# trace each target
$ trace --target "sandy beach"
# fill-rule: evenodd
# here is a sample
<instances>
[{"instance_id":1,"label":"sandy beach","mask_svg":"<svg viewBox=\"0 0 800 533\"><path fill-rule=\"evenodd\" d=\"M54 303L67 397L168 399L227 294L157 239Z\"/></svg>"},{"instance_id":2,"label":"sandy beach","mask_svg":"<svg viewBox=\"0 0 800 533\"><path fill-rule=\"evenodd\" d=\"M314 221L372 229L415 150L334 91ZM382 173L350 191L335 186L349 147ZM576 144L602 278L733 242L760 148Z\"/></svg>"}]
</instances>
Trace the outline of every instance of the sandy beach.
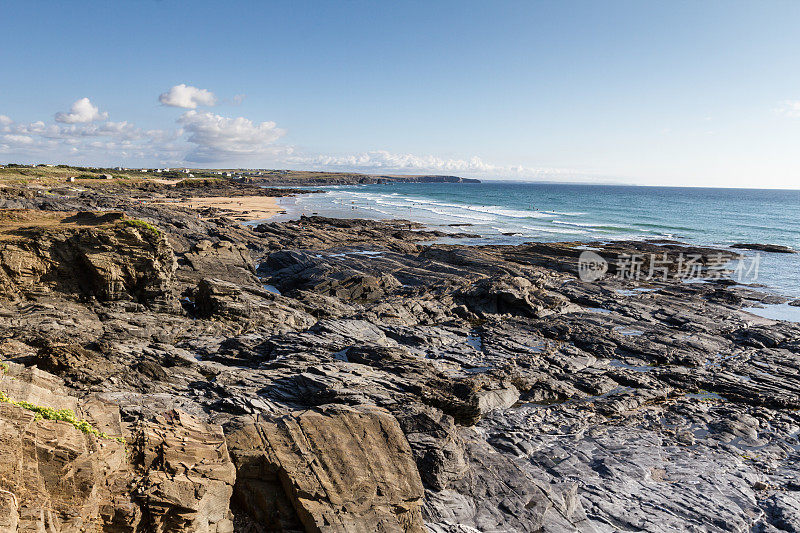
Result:
<instances>
[{"instance_id":1,"label":"sandy beach","mask_svg":"<svg viewBox=\"0 0 800 533\"><path fill-rule=\"evenodd\" d=\"M249 221L269 218L286 210L277 205L277 198L265 196L242 196L240 197L194 197L172 204L195 209L199 209L212 207L226 211L226 215L236 219Z\"/></svg>"}]
</instances>

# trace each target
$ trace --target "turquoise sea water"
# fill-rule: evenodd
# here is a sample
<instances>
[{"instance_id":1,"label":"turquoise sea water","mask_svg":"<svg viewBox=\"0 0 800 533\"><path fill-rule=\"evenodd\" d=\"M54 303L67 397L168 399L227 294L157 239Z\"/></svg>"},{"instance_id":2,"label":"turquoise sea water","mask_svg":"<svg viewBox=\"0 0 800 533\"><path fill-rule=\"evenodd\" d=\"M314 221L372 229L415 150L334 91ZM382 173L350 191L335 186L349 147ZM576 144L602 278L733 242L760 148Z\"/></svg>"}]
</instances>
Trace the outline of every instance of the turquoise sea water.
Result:
<instances>
[{"instance_id":1,"label":"turquoise sea water","mask_svg":"<svg viewBox=\"0 0 800 533\"><path fill-rule=\"evenodd\" d=\"M739 242L778 244L800 249L800 191L579 185L489 182L478 184L404 184L324 187L325 194L312 194L282 201L292 218L302 214L371 218L403 218L421 222L440 229L481 234L482 238L471 242L515 244L528 241L606 241L622 239L673 239L695 244L726 246ZM800 297L800 254L770 254L761 254L758 282L765 284L788 296ZM452 224L471 224L471 227L457 227Z\"/></svg>"}]
</instances>

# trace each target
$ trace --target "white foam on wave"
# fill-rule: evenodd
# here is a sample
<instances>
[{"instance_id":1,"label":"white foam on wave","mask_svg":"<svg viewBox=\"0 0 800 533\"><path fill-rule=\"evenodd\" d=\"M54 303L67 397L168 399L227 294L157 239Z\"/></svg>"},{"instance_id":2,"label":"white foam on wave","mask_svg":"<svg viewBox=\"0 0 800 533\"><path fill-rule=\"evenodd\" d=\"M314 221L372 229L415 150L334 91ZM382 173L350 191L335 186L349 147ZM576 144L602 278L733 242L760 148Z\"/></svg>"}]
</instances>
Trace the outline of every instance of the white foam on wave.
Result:
<instances>
[{"instance_id":1,"label":"white foam on wave","mask_svg":"<svg viewBox=\"0 0 800 533\"><path fill-rule=\"evenodd\" d=\"M414 206L427 205L472 211L513 218L552 218L557 215L549 212L525 210L517 210L495 205L463 204L459 204L415 197L403 196L402 200L412 203Z\"/></svg>"},{"instance_id":2,"label":"white foam on wave","mask_svg":"<svg viewBox=\"0 0 800 533\"><path fill-rule=\"evenodd\" d=\"M380 199L375 201L376 203L380 205L396 207L401 208L412 208L413 206L408 204L393 202Z\"/></svg>"},{"instance_id":3,"label":"white foam on wave","mask_svg":"<svg viewBox=\"0 0 800 533\"><path fill-rule=\"evenodd\" d=\"M420 222L472 221L481 224L493 223L492 229L500 233L515 232L533 236L550 234L561 235L586 235L603 230L607 224L562 220L555 217L578 217L587 213L574 211L545 211L518 209L491 204L461 204L429 198L423 198L395 192L380 193L361 191L349 189L332 192L327 199L335 199L343 205L355 205L360 208L376 212L388 217L414 218L415 213ZM539 219L551 225L525 225L520 222L533 219ZM625 226L614 226L619 234L627 233ZM621 238L621 234L611 238Z\"/></svg>"},{"instance_id":4,"label":"white foam on wave","mask_svg":"<svg viewBox=\"0 0 800 533\"><path fill-rule=\"evenodd\" d=\"M379 195L348 191L350 197L356 196L359 202L366 201L366 205L358 203L362 208L375 205L387 208L396 208L394 215L403 216L408 216L408 209L420 210L444 217L473 220L487 222L497 221L497 217L487 214L482 216L470 211L465 210L464 206L454 204L407 197L396 195ZM373 207L369 207L388 215L387 211L381 211Z\"/></svg>"},{"instance_id":5,"label":"white foam on wave","mask_svg":"<svg viewBox=\"0 0 800 533\"><path fill-rule=\"evenodd\" d=\"M566 225L584 228L594 228L602 226L601 224L583 223L573 222L558 220L551 221L556 224Z\"/></svg>"},{"instance_id":6,"label":"white foam on wave","mask_svg":"<svg viewBox=\"0 0 800 533\"><path fill-rule=\"evenodd\" d=\"M460 204L456 204L432 200L413 197L409 197L405 196L402 199L415 205L419 204L428 205L432 205L442 207L459 208L463 208L464 206Z\"/></svg>"},{"instance_id":7,"label":"white foam on wave","mask_svg":"<svg viewBox=\"0 0 800 533\"><path fill-rule=\"evenodd\" d=\"M453 217L459 219L476 220L486 222L492 222L497 220L497 217L491 216L481 216L470 213L464 213L449 211L447 211L433 207L429 207L415 206L418 209L426 211L443 216Z\"/></svg>"},{"instance_id":8,"label":"white foam on wave","mask_svg":"<svg viewBox=\"0 0 800 533\"><path fill-rule=\"evenodd\" d=\"M648 231L646 230L639 230L632 227L621 224L593 223L586 223L557 220L552 220L552 223L557 224L585 228L592 232L597 230L593 228L614 228L614 230L623 231Z\"/></svg>"},{"instance_id":9,"label":"white foam on wave","mask_svg":"<svg viewBox=\"0 0 800 533\"><path fill-rule=\"evenodd\" d=\"M519 210L504 208L500 206L490 205L486 206L472 205L466 205L462 207L471 211L475 211L497 215L512 218L552 218L556 216L554 215L539 211Z\"/></svg>"},{"instance_id":10,"label":"white foam on wave","mask_svg":"<svg viewBox=\"0 0 800 533\"><path fill-rule=\"evenodd\" d=\"M558 228L535 226L528 226L526 225L521 227L535 231L553 234L567 234L576 235L574 234L584 235L589 232L579 229Z\"/></svg>"},{"instance_id":11,"label":"white foam on wave","mask_svg":"<svg viewBox=\"0 0 800 533\"><path fill-rule=\"evenodd\" d=\"M520 219L543 218L549 219L554 218L556 214L549 212L513 209L495 205L460 204L410 196L395 193L377 194L369 192L351 191L340 191L343 195L375 203L379 205L393 207L400 209L414 208L428 211L437 215L488 222L497 220L497 217L502 217Z\"/></svg>"}]
</instances>

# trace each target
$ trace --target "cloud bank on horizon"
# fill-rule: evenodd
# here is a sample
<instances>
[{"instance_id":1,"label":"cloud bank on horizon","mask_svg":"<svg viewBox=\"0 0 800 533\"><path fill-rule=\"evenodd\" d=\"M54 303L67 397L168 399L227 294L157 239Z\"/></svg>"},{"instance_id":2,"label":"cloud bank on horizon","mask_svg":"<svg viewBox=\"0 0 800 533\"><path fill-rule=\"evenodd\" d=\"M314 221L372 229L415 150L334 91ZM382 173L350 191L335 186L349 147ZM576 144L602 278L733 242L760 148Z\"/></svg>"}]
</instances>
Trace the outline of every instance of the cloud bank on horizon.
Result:
<instances>
[{"instance_id":1,"label":"cloud bank on horizon","mask_svg":"<svg viewBox=\"0 0 800 533\"><path fill-rule=\"evenodd\" d=\"M382 150L378 150L343 156L325 155L288 157L286 160L299 165L307 165L333 170L347 170L384 173L393 172L411 173L420 171L443 174L462 174L466 176L484 176L492 175L506 177L551 178L567 178L578 176L577 172L565 169L545 168L533 168L521 166L505 166L490 164L476 156L466 160L460 159L448 159L431 156L419 156L412 154L398 154Z\"/></svg>"},{"instance_id":2,"label":"cloud bank on horizon","mask_svg":"<svg viewBox=\"0 0 800 533\"><path fill-rule=\"evenodd\" d=\"M53 122L20 123L0 113L0 162L65 162L77 164L111 166L180 166L290 168L377 173L417 173L456 174L472 177L518 179L550 179L564 181L578 181L600 177L600 174L561 168L537 168L489 163L476 156L465 159L451 158L376 150L345 154L304 153L293 146L278 143L287 133L273 121L256 122L244 117L229 117L196 108L216 106L218 99L212 91L181 83L160 94L157 100L164 106L186 110L175 121L176 127L172 129L142 129L127 121L114 121L87 97L80 98L72 104L68 112L55 112ZM800 101L787 100L775 108L779 115L794 118L800 117ZM236 95L230 101L237 105L243 101L245 95Z\"/></svg>"}]
</instances>

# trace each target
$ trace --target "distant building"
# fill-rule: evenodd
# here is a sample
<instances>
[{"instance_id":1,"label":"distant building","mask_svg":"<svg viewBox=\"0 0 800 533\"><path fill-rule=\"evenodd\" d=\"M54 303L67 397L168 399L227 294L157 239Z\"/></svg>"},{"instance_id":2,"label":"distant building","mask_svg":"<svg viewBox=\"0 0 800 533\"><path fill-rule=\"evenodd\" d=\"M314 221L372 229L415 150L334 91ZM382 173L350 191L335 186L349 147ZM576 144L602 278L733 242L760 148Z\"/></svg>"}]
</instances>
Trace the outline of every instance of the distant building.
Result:
<instances>
[{"instance_id":1,"label":"distant building","mask_svg":"<svg viewBox=\"0 0 800 533\"><path fill-rule=\"evenodd\" d=\"M113 179L113 176L110 174L101 174L100 178L108 180Z\"/></svg>"}]
</instances>

